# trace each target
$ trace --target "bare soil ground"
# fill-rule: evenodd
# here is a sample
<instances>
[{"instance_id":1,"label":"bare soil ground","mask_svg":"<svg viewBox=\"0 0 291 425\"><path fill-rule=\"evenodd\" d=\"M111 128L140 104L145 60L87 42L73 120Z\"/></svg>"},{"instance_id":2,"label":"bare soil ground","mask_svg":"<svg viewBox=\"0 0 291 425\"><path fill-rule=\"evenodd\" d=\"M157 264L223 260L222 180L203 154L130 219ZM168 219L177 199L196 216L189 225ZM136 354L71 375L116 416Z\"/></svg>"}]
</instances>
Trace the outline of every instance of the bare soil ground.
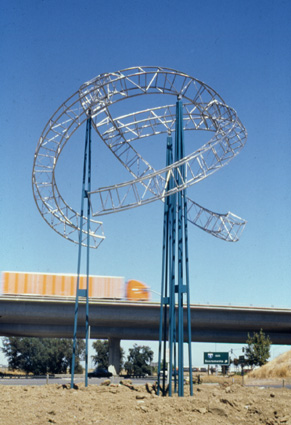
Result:
<instances>
[{"instance_id":1,"label":"bare soil ground","mask_svg":"<svg viewBox=\"0 0 291 425\"><path fill-rule=\"evenodd\" d=\"M131 385L127 381L122 384L98 385L90 385L86 388L81 384L74 390L64 386L54 384L39 386L14 386L0 385L0 425L33 425L52 424L73 425L110 424L144 425L155 424L189 424L210 425L227 424L240 425L267 425L284 424L291 425L291 390L284 388L255 387L243 386L230 378L222 380L220 384L204 383L198 386L194 385L194 397L189 396L189 386L185 385L185 397L162 397L150 392L152 383L143 386Z\"/></svg>"}]
</instances>

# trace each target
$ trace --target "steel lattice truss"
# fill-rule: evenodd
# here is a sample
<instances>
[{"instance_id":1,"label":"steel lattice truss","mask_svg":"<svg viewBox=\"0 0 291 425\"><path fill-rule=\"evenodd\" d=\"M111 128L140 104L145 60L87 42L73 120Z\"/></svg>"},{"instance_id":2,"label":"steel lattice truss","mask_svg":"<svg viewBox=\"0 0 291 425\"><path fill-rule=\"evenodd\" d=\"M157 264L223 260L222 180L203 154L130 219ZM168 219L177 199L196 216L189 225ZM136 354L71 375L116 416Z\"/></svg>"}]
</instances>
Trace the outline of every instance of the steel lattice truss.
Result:
<instances>
[{"instance_id":1,"label":"steel lattice truss","mask_svg":"<svg viewBox=\"0 0 291 425\"><path fill-rule=\"evenodd\" d=\"M72 135L87 119L90 110L93 127L105 144L129 172L132 177L129 181L110 186L95 189L88 194L94 219L90 221L90 246L97 247L104 238L102 223L94 218L100 216L139 206L168 196L200 181L221 168L239 153L246 141L247 134L235 111L224 103L223 99L210 87L196 79L176 70L158 67L138 67L101 75L86 83L59 108L48 122L39 140L35 154L32 177L34 197L41 215L53 229L64 237L79 244L80 214L69 206L60 193L55 178L55 171L61 151ZM148 108L116 117L112 109L118 102L143 95L168 95L179 96L183 101L183 113L184 131L200 130L210 132L211 136L209 141L192 153L172 165L156 171L134 148L132 143L136 140L174 131L175 125L175 103ZM233 214L218 214L205 209L188 198L188 218L190 222L215 236L228 241L237 241L246 222ZM180 173L181 165L185 165L185 177L181 179L179 185L175 177L175 170ZM172 176L175 185L172 190L166 191L167 183ZM83 229L83 245L88 234Z\"/></svg>"}]
</instances>

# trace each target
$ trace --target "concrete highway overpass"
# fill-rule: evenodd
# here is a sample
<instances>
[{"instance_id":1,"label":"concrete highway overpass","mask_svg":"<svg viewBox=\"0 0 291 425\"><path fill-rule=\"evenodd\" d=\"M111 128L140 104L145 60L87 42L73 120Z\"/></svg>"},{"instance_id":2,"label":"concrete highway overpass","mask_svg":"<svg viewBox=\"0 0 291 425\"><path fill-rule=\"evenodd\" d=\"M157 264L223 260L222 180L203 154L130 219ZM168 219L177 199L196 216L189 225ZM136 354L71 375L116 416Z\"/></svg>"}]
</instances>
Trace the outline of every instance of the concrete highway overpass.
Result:
<instances>
[{"instance_id":1,"label":"concrete highway overpass","mask_svg":"<svg viewBox=\"0 0 291 425\"><path fill-rule=\"evenodd\" d=\"M273 344L291 345L291 309L226 306L198 305L191 305L192 342L199 342L245 343L248 334L261 329L269 336ZM0 336L58 337L73 338L73 328L75 300L66 298L53 298L34 296L0 296ZM160 308L159 303L148 302L104 301L93 299L90 302L90 323L92 339L101 338L115 340L159 340L159 333ZM78 337L85 338L85 303L81 301L79 307Z\"/></svg>"}]
</instances>

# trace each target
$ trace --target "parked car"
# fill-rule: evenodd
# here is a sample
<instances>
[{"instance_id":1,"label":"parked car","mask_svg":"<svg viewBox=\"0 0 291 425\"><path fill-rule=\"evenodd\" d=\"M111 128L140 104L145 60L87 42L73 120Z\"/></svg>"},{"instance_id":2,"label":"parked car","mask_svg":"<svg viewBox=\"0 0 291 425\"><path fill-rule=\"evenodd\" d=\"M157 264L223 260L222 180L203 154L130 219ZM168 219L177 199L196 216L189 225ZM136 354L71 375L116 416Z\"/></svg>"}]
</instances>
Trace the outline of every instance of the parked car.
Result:
<instances>
[{"instance_id":1,"label":"parked car","mask_svg":"<svg viewBox=\"0 0 291 425\"><path fill-rule=\"evenodd\" d=\"M160 378L163 378L164 372L163 374L163 370L161 370L160 373ZM168 371L166 370L165 370L165 375L166 379L168 375Z\"/></svg>"},{"instance_id":2,"label":"parked car","mask_svg":"<svg viewBox=\"0 0 291 425\"><path fill-rule=\"evenodd\" d=\"M107 369L99 367L98 367L92 372L88 373L88 377L91 378L96 377L100 378L103 377L111 377L112 375L112 373L107 370Z\"/></svg>"}]
</instances>

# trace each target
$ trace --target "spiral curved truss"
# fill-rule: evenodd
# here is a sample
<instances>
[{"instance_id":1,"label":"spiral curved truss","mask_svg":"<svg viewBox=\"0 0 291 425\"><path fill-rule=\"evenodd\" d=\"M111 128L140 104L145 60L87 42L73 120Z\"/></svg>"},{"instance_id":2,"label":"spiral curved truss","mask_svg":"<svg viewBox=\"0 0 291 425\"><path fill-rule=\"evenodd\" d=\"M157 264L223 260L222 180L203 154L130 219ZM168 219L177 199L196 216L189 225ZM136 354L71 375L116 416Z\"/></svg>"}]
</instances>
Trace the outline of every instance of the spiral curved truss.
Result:
<instances>
[{"instance_id":1,"label":"spiral curved truss","mask_svg":"<svg viewBox=\"0 0 291 425\"><path fill-rule=\"evenodd\" d=\"M92 119L92 125L104 143L130 173L131 177L128 181L110 186L97 188L88 194L93 218L90 222L90 230L89 245L96 248L104 238L102 222L97 219L100 216L136 207L165 197L182 190L200 181L220 169L239 153L246 141L247 134L235 111L224 103L223 99L211 88L197 79L176 70L159 67L135 67L112 73L102 74L81 86L79 90L66 100L50 119L40 137L35 154L32 178L34 197L41 215L53 229L68 240L79 243L80 221L80 214L69 206L60 193L56 182L55 171L62 150L73 134L87 119L90 112ZM210 140L198 149L168 167L157 170L142 157L133 146L133 141L175 131L175 102L178 95L183 101L183 115L184 131L202 130L210 133ZM188 220L208 233L227 241L237 241L246 222L232 213L218 214L204 208L188 198ZM173 103L147 108L121 115L116 114L114 107L119 102L143 95L169 95L174 97ZM179 174L181 165L185 166L185 177L177 183L175 169ZM83 217L83 245L87 244L86 217ZM171 176L175 184L170 191L165 190Z\"/></svg>"}]
</instances>

